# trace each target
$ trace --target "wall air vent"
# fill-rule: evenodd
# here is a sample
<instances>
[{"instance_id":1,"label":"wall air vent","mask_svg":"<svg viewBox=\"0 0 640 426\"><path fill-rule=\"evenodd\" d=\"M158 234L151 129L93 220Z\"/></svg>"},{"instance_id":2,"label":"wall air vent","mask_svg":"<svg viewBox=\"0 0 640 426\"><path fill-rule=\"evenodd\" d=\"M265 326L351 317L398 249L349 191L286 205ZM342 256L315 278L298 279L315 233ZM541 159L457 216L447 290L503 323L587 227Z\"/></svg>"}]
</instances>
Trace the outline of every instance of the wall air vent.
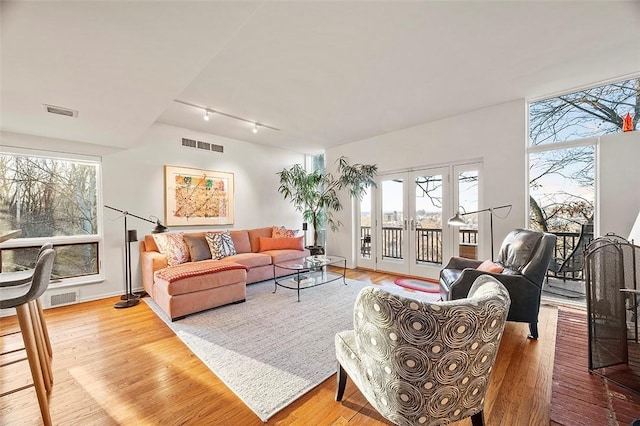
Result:
<instances>
[{"instance_id":1,"label":"wall air vent","mask_svg":"<svg viewBox=\"0 0 640 426\"><path fill-rule=\"evenodd\" d=\"M77 117L78 115L78 111L76 110L71 109L63 107L56 106L45 104L43 104L46 111L47 112L53 114L65 116L70 117Z\"/></svg>"},{"instance_id":2,"label":"wall air vent","mask_svg":"<svg viewBox=\"0 0 640 426\"><path fill-rule=\"evenodd\" d=\"M192 139L182 138L181 145L185 147L191 148L195 148L213 152L224 153L224 146L201 141L197 141Z\"/></svg>"},{"instance_id":3,"label":"wall air vent","mask_svg":"<svg viewBox=\"0 0 640 426\"><path fill-rule=\"evenodd\" d=\"M52 307L54 306L65 305L77 302L79 295L77 291L75 292L70 292L52 295L51 294L50 301L50 306Z\"/></svg>"},{"instance_id":4,"label":"wall air vent","mask_svg":"<svg viewBox=\"0 0 640 426\"><path fill-rule=\"evenodd\" d=\"M182 146L190 147L192 148L196 148L197 142L197 141L191 139L183 138L182 139Z\"/></svg>"},{"instance_id":5,"label":"wall air vent","mask_svg":"<svg viewBox=\"0 0 640 426\"><path fill-rule=\"evenodd\" d=\"M202 149L209 151L210 149L211 144L206 142L198 141L197 142L197 148Z\"/></svg>"}]
</instances>

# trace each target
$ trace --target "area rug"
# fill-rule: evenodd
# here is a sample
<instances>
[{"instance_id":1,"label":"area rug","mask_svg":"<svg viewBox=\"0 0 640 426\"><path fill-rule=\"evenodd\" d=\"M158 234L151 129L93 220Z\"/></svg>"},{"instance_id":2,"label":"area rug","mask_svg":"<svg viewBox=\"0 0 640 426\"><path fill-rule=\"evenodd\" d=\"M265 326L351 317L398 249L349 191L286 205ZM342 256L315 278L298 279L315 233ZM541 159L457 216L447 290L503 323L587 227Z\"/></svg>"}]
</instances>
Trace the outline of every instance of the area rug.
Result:
<instances>
[{"instance_id":1,"label":"area rug","mask_svg":"<svg viewBox=\"0 0 640 426\"><path fill-rule=\"evenodd\" d=\"M417 279L409 278L398 278L393 282L397 285L406 288L418 291L430 293L439 293L439 284L431 282Z\"/></svg>"},{"instance_id":2,"label":"area rug","mask_svg":"<svg viewBox=\"0 0 640 426\"><path fill-rule=\"evenodd\" d=\"M295 291L281 288L273 295L274 283L270 281L247 285L247 301L240 304L224 306L188 316L181 320L172 322L151 298L143 299L192 351L264 422L285 407L335 373L336 367L334 336L339 331L353 328L353 307L357 294L367 284L349 279L346 286L341 279L327 284L301 291L299 303Z\"/></svg>"}]
</instances>

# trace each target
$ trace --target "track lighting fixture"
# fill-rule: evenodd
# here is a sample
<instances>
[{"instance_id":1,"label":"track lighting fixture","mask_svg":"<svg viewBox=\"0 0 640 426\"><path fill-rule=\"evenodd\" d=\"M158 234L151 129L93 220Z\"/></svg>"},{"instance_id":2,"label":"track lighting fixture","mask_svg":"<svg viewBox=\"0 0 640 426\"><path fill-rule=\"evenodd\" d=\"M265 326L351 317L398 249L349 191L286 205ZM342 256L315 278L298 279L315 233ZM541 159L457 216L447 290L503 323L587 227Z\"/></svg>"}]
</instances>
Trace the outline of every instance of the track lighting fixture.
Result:
<instances>
[{"instance_id":1,"label":"track lighting fixture","mask_svg":"<svg viewBox=\"0 0 640 426\"><path fill-rule=\"evenodd\" d=\"M195 104L177 99L174 99L174 102L189 106L195 108L206 111L203 117L204 121L209 121L210 114L215 114L223 116L248 123L254 126L252 129L253 133L257 133L259 127L267 128L276 131L281 130L263 123L257 122L250 120L237 116L216 110L200 105Z\"/></svg>"}]
</instances>

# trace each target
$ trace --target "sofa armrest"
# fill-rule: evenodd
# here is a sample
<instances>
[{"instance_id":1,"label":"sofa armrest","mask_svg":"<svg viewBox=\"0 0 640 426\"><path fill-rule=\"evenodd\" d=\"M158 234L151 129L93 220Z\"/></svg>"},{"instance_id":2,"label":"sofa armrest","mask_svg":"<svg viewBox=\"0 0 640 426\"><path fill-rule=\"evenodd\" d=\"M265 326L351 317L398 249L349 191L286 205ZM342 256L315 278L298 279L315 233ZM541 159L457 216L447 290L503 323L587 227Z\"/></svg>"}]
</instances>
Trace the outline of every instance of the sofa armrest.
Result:
<instances>
[{"instance_id":1,"label":"sofa armrest","mask_svg":"<svg viewBox=\"0 0 640 426\"><path fill-rule=\"evenodd\" d=\"M140 257L143 287L147 293L153 296L152 292L154 280L154 272L167 267L168 263L167 256L155 251L148 251L146 252L141 252Z\"/></svg>"}]
</instances>

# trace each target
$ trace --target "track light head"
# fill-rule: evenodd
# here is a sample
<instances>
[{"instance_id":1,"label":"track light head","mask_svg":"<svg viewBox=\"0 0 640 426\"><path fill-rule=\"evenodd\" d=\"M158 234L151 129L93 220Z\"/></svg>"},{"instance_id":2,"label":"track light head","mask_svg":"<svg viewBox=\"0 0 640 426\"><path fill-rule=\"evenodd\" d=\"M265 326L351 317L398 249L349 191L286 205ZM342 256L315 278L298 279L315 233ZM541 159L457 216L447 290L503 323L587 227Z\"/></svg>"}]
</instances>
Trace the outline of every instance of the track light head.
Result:
<instances>
[{"instance_id":1,"label":"track light head","mask_svg":"<svg viewBox=\"0 0 640 426\"><path fill-rule=\"evenodd\" d=\"M252 128L253 133L257 133L258 131L258 124L254 124L253 130Z\"/></svg>"},{"instance_id":2,"label":"track light head","mask_svg":"<svg viewBox=\"0 0 640 426\"><path fill-rule=\"evenodd\" d=\"M210 117L209 115L209 111L207 110L205 110L205 114L203 118L205 121L209 121Z\"/></svg>"}]
</instances>

